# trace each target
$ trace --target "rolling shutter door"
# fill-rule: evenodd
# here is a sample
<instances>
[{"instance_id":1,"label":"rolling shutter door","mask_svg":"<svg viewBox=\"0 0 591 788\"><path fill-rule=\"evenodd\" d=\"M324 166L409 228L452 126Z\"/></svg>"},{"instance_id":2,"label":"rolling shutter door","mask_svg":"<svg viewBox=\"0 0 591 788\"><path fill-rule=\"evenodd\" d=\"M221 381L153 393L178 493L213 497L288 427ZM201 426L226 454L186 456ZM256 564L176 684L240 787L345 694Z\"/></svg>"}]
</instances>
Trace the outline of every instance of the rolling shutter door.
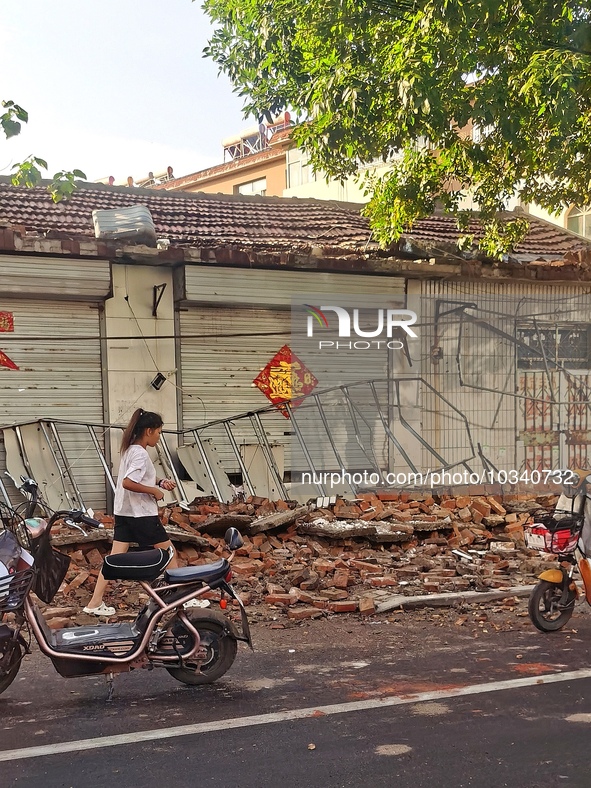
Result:
<instances>
[{"instance_id":1,"label":"rolling shutter door","mask_svg":"<svg viewBox=\"0 0 591 788\"><path fill-rule=\"evenodd\" d=\"M218 419L225 419L238 414L263 408L270 403L252 382L258 373L284 344L289 344L291 325L290 312L286 310L226 308L193 308L181 313L181 346L183 427L188 428ZM270 443L286 444L290 439L289 421L278 413L265 416L265 427ZM247 423L237 423L234 432L239 442L254 443L254 436ZM222 449L225 439L217 444L221 459L228 471L233 472L238 469L231 453Z\"/></svg>"},{"instance_id":2,"label":"rolling shutter door","mask_svg":"<svg viewBox=\"0 0 591 788\"><path fill-rule=\"evenodd\" d=\"M20 369L0 365L0 424L5 425L44 418L103 423L103 416L99 308L97 304L89 303L27 300L3 296L0 300L0 312L5 314L3 330L0 334L0 348ZM61 425L59 431L67 459L85 504L98 508L105 507L105 477L86 429ZM6 465L5 451L0 437L0 473L4 473Z\"/></svg>"},{"instance_id":3,"label":"rolling shutter door","mask_svg":"<svg viewBox=\"0 0 591 788\"><path fill-rule=\"evenodd\" d=\"M266 407L268 400L252 382L261 370L285 344L291 345L291 297L303 293L325 293L404 294L405 283L402 278L286 271L233 270L208 267L186 267L185 272L185 304L180 311L182 402L182 424L185 429ZM288 447L292 438L291 422L275 411L262 417L269 443ZM216 446L227 472L237 472L238 468L222 428L218 428ZM238 443L256 443L255 435L248 422L236 422L232 429ZM319 378L321 390L324 370L316 367L311 371ZM358 369L360 380L365 377L364 369ZM215 441L216 432L213 428L211 434Z\"/></svg>"}]
</instances>

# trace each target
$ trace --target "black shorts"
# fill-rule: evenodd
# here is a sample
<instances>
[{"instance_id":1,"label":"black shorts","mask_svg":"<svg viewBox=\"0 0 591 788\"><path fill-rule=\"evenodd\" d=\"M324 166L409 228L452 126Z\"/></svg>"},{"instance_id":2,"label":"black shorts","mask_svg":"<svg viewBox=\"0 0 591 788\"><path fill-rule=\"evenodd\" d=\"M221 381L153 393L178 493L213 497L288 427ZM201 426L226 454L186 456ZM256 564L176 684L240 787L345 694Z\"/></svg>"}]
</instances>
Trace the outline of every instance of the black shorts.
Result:
<instances>
[{"instance_id":1,"label":"black shorts","mask_svg":"<svg viewBox=\"0 0 591 788\"><path fill-rule=\"evenodd\" d=\"M129 516L115 515L114 540L127 543L137 542L141 548L149 548L157 544L170 540L157 515L140 517L133 517Z\"/></svg>"}]
</instances>

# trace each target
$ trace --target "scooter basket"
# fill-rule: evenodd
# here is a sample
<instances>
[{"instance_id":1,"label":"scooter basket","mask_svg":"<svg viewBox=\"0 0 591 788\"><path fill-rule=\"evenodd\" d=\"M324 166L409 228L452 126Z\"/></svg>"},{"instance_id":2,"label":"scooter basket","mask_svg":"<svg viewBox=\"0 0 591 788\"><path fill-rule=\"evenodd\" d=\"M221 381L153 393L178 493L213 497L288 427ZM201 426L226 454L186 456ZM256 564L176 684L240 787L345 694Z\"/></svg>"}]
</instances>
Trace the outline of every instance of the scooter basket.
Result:
<instances>
[{"instance_id":1,"label":"scooter basket","mask_svg":"<svg viewBox=\"0 0 591 788\"><path fill-rule=\"evenodd\" d=\"M543 534L546 551L556 554L561 554L573 552L577 545L584 524L584 514L570 511L558 510L551 512L541 510L533 513L534 526L541 525L545 530Z\"/></svg>"},{"instance_id":2,"label":"scooter basket","mask_svg":"<svg viewBox=\"0 0 591 788\"><path fill-rule=\"evenodd\" d=\"M34 579L35 573L33 569L26 569L5 577L0 578L0 613L5 613L14 611L22 606Z\"/></svg>"}]
</instances>

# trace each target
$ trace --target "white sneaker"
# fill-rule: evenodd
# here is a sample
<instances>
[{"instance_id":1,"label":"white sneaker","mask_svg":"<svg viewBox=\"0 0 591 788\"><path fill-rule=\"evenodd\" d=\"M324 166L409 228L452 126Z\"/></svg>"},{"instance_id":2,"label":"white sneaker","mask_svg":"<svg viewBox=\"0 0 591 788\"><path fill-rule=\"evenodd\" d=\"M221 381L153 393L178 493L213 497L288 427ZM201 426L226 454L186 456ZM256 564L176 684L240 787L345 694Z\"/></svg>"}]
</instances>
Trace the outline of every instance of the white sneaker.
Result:
<instances>
[{"instance_id":1,"label":"white sneaker","mask_svg":"<svg viewBox=\"0 0 591 788\"><path fill-rule=\"evenodd\" d=\"M99 606L94 608L86 607L83 608L83 612L92 615L103 617L111 616L115 615L116 611L114 607L107 606L103 601Z\"/></svg>"},{"instance_id":2,"label":"white sneaker","mask_svg":"<svg viewBox=\"0 0 591 788\"><path fill-rule=\"evenodd\" d=\"M199 599L195 598L195 599L190 600L183 605L184 608L206 608L210 606L210 601L206 599Z\"/></svg>"}]
</instances>

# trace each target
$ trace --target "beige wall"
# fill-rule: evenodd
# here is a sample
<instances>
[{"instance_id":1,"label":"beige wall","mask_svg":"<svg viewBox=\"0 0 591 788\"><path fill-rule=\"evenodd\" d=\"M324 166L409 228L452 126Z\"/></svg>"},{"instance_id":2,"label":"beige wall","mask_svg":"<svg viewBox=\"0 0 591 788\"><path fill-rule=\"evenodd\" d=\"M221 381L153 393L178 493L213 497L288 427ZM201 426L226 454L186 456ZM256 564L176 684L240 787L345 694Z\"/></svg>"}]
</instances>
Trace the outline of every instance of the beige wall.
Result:
<instances>
[{"instance_id":1,"label":"beige wall","mask_svg":"<svg viewBox=\"0 0 591 788\"><path fill-rule=\"evenodd\" d=\"M267 182L266 196L282 196L286 185L285 165L285 155L271 161L265 160L257 164L226 172L212 178L183 187L184 191L213 193L234 194L234 188L242 184L265 177Z\"/></svg>"},{"instance_id":2,"label":"beige wall","mask_svg":"<svg viewBox=\"0 0 591 788\"><path fill-rule=\"evenodd\" d=\"M281 195L286 198L294 197L357 203L367 203L371 196L364 194L363 180L368 172L374 175L384 175L390 166L383 164L372 166L360 172L361 178L356 175L350 177L341 183L333 179L328 179L320 173L312 173L307 156L301 149L293 148L287 152L286 165L289 171L286 187Z\"/></svg>"},{"instance_id":3,"label":"beige wall","mask_svg":"<svg viewBox=\"0 0 591 788\"><path fill-rule=\"evenodd\" d=\"M118 338L106 342L108 381L109 423L126 424L135 409L139 407L160 413L163 417L165 429L177 429L175 348L174 339L174 306L171 268L113 264L113 297L105 301L106 336ZM157 311L158 317L152 317L153 299L153 285L167 284ZM159 391L155 389L150 384L159 371L168 378ZM119 454L117 437L111 453L116 466ZM141 339L141 336L162 336L162 339Z\"/></svg>"}]
</instances>

